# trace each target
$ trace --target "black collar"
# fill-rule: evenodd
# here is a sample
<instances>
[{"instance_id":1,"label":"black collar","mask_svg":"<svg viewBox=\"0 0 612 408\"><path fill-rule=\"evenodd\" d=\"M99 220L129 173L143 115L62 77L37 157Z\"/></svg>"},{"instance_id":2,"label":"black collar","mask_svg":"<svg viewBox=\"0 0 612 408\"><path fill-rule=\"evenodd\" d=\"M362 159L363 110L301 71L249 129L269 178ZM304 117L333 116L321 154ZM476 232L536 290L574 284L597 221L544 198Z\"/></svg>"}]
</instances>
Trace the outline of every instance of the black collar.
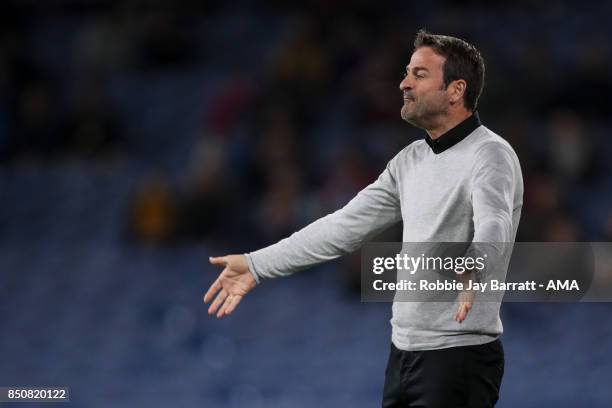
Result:
<instances>
[{"instance_id":1,"label":"black collar","mask_svg":"<svg viewBox=\"0 0 612 408\"><path fill-rule=\"evenodd\" d=\"M465 138L481 125L481 124L478 112L474 112L474 113L454 127L436 139L432 139L428 134L425 139L425 140L435 154L439 154L450 148Z\"/></svg>"}]
</instances>

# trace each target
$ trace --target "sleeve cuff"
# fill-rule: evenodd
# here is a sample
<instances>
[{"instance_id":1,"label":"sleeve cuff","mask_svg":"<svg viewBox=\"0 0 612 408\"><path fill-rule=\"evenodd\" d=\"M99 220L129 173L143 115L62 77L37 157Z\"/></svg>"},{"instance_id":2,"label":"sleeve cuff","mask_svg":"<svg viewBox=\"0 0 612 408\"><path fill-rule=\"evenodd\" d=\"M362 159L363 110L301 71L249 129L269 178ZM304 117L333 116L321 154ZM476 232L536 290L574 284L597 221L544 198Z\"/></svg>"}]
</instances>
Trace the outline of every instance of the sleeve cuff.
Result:
<instances>
[{"instance_id":1,"label":"sleeve cuff","mask_svg":"<svg viewBox=\"0 0 612 408\"><path fill-rule=\"evenodd\" d=\"M255 266L252 259L250 254L248 253L246 253L244 254L247 260L247 265L248 263L249 270L253 276L257 284L259 284L261 280L257 273L256 272Z\"/></svg>"}]
</instances>

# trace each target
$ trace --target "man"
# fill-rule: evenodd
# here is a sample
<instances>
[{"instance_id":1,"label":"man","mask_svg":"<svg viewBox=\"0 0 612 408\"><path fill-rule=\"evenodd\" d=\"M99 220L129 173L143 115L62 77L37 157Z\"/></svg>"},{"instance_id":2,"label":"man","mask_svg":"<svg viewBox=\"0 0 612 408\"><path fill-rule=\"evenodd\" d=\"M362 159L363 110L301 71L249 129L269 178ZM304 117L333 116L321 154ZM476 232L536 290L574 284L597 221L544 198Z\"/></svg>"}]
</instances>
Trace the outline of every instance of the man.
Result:
<instances>
[{"instance_id":1,"label":"man","mask_svg":"<svg viewBox=\"0 0 612 408\"><path fill-rule=\"evenodd\" d=\"M484 84L484 61L475 47L457 38L431 34L421 30L416 36L413 53L400 86L404 101L400 117L413 125L426 130L428 136L409 145L390 161L378 179L363 190L343 208L318 220L276 244L248 254L211 258L211 263L225 268L207 292L203 300L208 303L217 294L208 312L221 317L232 313L246 294L262 279L284 276L355 250L374 235L402 219L404 223L403 242L476 242L499 243L514 242L521 212L523 188L520 166L515 153L508 143L480 123L476 109ZM498 338L502 332L498 302L475 302L468 297L456 304L449 302L393 302L392 341L383 394L382 407L492 407L498 399L504 364L503 348Z\"/></svg>"}]
</instances>

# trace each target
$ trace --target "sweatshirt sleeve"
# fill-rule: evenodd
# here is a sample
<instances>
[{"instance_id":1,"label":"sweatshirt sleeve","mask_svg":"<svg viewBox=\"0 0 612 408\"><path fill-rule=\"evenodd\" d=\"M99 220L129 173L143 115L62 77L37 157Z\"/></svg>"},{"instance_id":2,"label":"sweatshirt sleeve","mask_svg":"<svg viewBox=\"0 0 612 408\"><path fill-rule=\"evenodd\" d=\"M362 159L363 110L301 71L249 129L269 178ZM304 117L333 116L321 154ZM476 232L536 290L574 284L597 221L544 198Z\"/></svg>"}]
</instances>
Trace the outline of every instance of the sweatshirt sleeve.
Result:
<instances>
[{"instance_id":1,"label":"sweatshirt sleeve","mask_svg":"<svg viewBox=\"0 0 612 408\"><path fill-rule=\"evenodd\" d=\"M257 282L263 279L285 276L354 251L373 236L401 220L401 210L397 182L394 171L394 158L377 180L358 193L351 201L342 208L333 213L321 218L277 243L259 250L246 254L248 264Z\"/></svg>"},{"instance_id":2,"label":"sweatshirt sleeve","mask_svg":"<svg viewBox=\"0 0 612 408\"><path fill-rule=\"evenodd\" d=\"M513 221L514 201L518 181L521 176L516 157L510 148L498 143L488 143L481 148L476 155L471 177L474 233L473 242L505 243L514 241Z\"/></svg>"}]
</instances>

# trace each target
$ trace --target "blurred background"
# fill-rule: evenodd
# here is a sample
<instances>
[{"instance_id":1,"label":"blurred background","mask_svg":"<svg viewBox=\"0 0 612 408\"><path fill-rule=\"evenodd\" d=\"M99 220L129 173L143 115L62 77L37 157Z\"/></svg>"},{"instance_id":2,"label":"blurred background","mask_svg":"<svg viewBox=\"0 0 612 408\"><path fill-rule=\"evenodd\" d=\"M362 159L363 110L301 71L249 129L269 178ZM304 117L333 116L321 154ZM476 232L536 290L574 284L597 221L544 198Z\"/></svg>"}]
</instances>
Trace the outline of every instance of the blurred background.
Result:
<instances>
[{"instance_id":1,"label":"blurred background","mask_svg":"<svg viewBox=\"0 0 612 408\"><path fill-rule=\"evenodd\" d=\"M234 315L221 321L208 317L201 296L220 270L207 265L208 256L249 251L272 243L343 204L374 179L401 148L426 134L400 120L401 95L398 89L418 28L461 37L479 46L487 65L487 80L479 111L484 124L508 140L518 153L524 173L525 201L518 241L612 241L611 45L610 4L603 1L567 3L543 1L533 6L524 1L379 2L357 1L218 1L58 0L49 2L3 0L0 11L0 386L70 385L73 407L378 407L390 338L390 305L359 303L359 253L280 281L268 281L250 295ZM506 369L499 407L611 407L612 349L612 307L608 304L503 304ZM402 239L397 226L380 239Z\"/></svg>"}]
</instances>

